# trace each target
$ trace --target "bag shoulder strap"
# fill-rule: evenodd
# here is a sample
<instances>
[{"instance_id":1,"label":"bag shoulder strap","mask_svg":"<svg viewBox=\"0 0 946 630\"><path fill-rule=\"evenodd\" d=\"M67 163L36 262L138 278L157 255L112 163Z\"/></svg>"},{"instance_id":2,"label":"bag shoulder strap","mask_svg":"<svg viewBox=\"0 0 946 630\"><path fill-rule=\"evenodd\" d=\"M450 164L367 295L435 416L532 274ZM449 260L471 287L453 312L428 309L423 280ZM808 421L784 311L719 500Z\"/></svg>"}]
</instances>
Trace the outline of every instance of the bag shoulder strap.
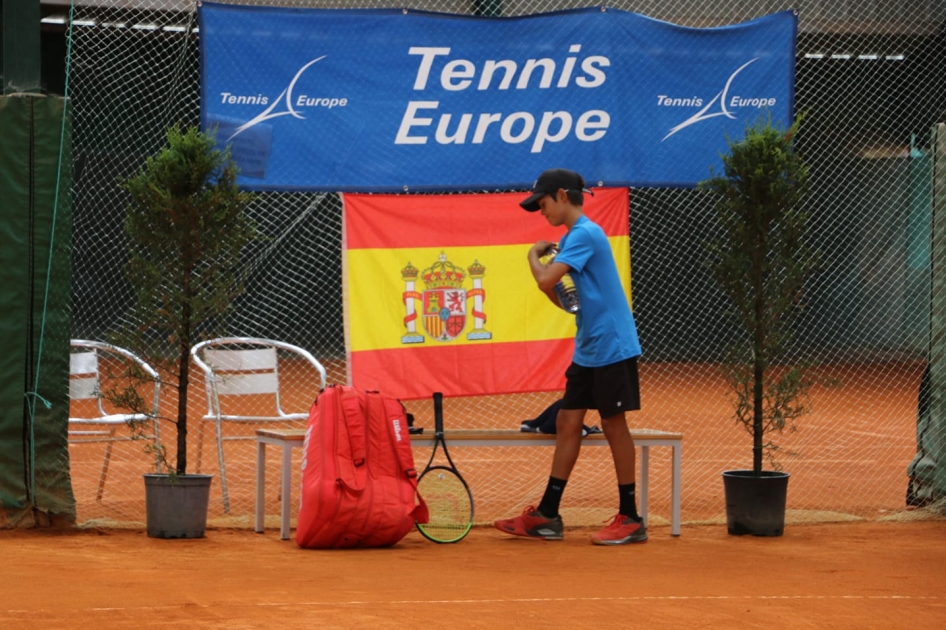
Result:
<instances>
[{"instance_id":1,"label":"bag shoulder strap","mask_svg":"<svg viewBox=\"0 0 946 630\"><path fill-rule=\"evenodd\" d=\"M396 415L395 421L399 426L395 428L394 423L390 423L388 434L395 451L400 469L413 488L417 503L411 512L411 518L416 522L424 524L429 522L429 510L423 498L418 491L418 474L415 468L408 424L406 418L406 409L401 401L389 396L385 396L383 402L385 409L385 415Z\"/></svg>"},{"instance_id":2,"label":"bag shoulder strap","mask_svg":"<svg viewBox=\"0 0 946 630\"><path fill-rule=\"evenodd\" d=\"M351 489L358 491L363 490L367 482L368 472L366 464L366 431L365 414L362 409L359 392L350 386L339 386L339 395L336 399L337 424L336 426L337 436L341 438L343 433L340 429L344 426L347 440L336 439L336 458L339 474L339 481Z\"/></svg>"}]
</instances>

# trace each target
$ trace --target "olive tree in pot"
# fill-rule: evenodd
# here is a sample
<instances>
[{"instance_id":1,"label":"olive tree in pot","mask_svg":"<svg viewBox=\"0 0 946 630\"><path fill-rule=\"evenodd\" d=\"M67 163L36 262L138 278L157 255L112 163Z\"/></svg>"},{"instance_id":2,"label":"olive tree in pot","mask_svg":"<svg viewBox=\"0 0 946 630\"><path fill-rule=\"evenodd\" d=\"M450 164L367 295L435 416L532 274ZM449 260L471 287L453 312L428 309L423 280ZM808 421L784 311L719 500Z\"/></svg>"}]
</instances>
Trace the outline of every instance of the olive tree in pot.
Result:
<instances>
[{"instance_id":1,"label":"olive tree in pot","mask_svg":"<svg viewBox=\"0 0 946 630\"><path fill-rule=\"evenodd\" d=\"M148 536L163 538L202 538L206 526L211 476L187 473L188 400L191 384L190 348L204 337L220 335L223 317L243 288L241 253L246 245L258 237L255 225L245 211L253 196L239 190L236 182L238 170L228 151L217 150L214 134L201 132L198 128L173 126L166 131L167 144L148 160L138 173L121 183L131 198L124 226L131 245L127 276L136 300L114 337L119 344L146 358L161 376L163 391L177 391L176 409L159 419L170 423L177 429L172 461L164 444L147 441L144 449L153 457L155 473L145 475ZM127 372L124 385L107 393L115 405L140 412L147 405L138 392L148 377L133 369ZM144 437L145 426L140 421L131 425L133 437Z\"/></svg>"},{"instance_id":2,"label":"olive tree in pot","mask_svg":"<svg viewBox=\"0 0 946 630\"><path fill-rule=\"evenodd\" d=\"M807 365L789 360L793 325L801 308L804 283L816 268L818 256L805 242L808 217L801 204L808 190L808 168L792 144L801 122L800 116L788 130L777 128L769 120L748 126L744 140L730 141L728 154L723 156L724 172L700 183L700 187L715 194L715 207L722 230L708 244L712 277L728 299L739 334L725 355L721 371L731 392L735 419L752 436L752 469L723 472L729 534L775 536L783 534L788 474L780 470L773 454L780 449L773 441L773 435L795 430L794 420L808 412L810 380ZM766 457L775 470L762 470Z\"/></svg>"}]
</instances>

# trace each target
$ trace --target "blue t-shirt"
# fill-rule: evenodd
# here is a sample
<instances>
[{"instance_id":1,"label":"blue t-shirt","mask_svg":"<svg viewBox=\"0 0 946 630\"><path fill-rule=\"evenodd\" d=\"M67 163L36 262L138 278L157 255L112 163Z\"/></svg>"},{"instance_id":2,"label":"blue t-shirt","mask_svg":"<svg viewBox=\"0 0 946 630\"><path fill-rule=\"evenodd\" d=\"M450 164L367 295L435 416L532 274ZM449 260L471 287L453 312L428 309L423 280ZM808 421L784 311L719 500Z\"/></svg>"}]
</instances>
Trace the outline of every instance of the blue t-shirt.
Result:
<instances>
[{"instance_id":1,"label":"blue t-shirt","mask_svg":"<svg viewBox=\"0 0 946 630\"><path fill-rule=\"evenodd\" d=\"M575 340L574 363L586 367L599 367L639 356L641 351L635 324L616 266L609 242L601 227L582 215L559 243L560 252L554 260L568 265L579 295L580 309L576 316L577 330Z\"/></svg>"}]
</instances>

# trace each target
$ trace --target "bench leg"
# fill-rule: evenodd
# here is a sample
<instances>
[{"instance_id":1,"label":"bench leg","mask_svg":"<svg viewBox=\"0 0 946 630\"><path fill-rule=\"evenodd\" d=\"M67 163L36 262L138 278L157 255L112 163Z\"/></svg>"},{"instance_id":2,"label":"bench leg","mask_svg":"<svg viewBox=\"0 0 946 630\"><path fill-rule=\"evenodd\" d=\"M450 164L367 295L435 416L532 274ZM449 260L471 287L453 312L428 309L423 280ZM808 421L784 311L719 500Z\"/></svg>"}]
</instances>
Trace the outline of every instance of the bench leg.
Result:
<instances>
[{"instance_id":1,"label":"bench leg","mask_svg":"<svg viewBox=\"0 0 946 630\"><path fill-rule=\"evenodd\" d=\"M672 446L672 505L671 534L674 536L680 536L681 506L681 467L682 447L679 442Z\"/></svg>"},{"instance_id":2,"label":"bench leg","mask_svg":"<svg viewBox=\"0 0 946 630\"><path fill-rule=\"evenodd\" d=\"M288 443L283 444L281 475L281 540L288 540L290 537L290 530L291 524L290 519L291 497L291 470L292 472L291 457L292 445Z\"/></svg>"},{"instance_id":3,"label":"bench leg","mask_svg":"<svg viewBox=\"0 0 946 630\"><path fill-rule=\"evenodd\" d=\"M649 446L642 444L641 449L639 496L639 512L645 527L648 523L649 482Z\"/></svg>"},{"instance_id":4,"label":"bench leg","mask_svg":"<svg viewBox=\"0 0 946 630\"><path fill-rule=\"evenodd\" d=\"M256 487L255 524L255 532L260 533L264 533L265 523L265 475L266 453L266 444L261 441L257 441L257 464Z\"/></svg>"}]
</instances>

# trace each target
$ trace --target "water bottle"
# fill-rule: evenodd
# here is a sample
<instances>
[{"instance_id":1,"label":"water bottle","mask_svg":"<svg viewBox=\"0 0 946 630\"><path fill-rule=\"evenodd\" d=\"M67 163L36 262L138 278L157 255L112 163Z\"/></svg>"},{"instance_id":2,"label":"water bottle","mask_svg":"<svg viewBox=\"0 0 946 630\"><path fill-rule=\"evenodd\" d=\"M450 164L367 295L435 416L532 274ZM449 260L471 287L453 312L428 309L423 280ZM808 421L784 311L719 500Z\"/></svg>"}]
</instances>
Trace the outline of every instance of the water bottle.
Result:
<instances>
[{"instance_id":1,"label":"water bottle","mask_svg":"<svg viewBox=\"0 0 946 630\"><path fill-rule=\"evenodd\" d=\"M566 273L555 286L554 289L561 306L567 312L573 314L577 313L580 309L580 302L578 292L573 280L568 272ZM557 245L553 244L540 256L540 262L545 265L550 264L559 252Z\"/></svg>"}]
</instances>

